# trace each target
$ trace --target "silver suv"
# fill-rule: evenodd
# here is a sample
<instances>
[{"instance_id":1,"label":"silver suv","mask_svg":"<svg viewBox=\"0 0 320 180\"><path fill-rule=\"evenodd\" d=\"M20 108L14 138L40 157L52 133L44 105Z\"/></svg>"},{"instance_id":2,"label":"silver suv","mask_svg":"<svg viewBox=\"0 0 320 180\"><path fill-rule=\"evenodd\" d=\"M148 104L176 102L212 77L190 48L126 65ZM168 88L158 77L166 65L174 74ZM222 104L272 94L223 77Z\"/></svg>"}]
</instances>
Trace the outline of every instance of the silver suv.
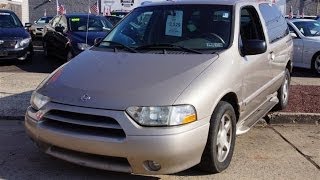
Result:
<instances>
[{"instance_id":1,"label":"silver suv","mask_svg":"<svg viewBox=\"0 0 320 180\"><path fill-rule=\"evenodd\" d=\"M236 135L247 132L256 122L272 109L282 109L287 105L288 101L292 54L292 40L289 33L286 21L276 6L268 3L255 1L195 1L164 2L137 7L105 37L97 41L96 45L59 68L40 84L33 94L25 118L26 131L42 150L48 154L81 165L107 170L143 174L168 174L178 172L199 164L200 168L211 173L221 172L228 167L234 151Z\"/></svg>"}]
</instances>

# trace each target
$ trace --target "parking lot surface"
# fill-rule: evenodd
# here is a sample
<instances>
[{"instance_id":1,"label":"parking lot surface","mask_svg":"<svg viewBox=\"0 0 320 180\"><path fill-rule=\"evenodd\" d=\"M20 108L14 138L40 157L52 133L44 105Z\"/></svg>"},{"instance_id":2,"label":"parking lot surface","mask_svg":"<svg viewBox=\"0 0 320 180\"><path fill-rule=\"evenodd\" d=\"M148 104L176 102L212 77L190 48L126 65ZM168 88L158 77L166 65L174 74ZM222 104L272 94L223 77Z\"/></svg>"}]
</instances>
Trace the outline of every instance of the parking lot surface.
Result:
<instances>
[{"instance_id":1,"label":"parking lot surface","mask_svg":"<svg viewBox=\"0 0 320 180\"><path fill-rule=\"evenodd\" d=\"M259 125L247 133L237 138L235 152L233 159L229 168L222 173L210 175L195 168L190 169L180 173L171 175L155 176L132 175L105 171L75 165L49 156L39 151L25 134L22 121L14 121L0 120L0 178L9 179L130 179L230 179L305 179L318 180L320 176L320 155L319 151L320 147L320 131L319 126L309 125L289 125L272 127Z\"/></svg>"}]
</instances>

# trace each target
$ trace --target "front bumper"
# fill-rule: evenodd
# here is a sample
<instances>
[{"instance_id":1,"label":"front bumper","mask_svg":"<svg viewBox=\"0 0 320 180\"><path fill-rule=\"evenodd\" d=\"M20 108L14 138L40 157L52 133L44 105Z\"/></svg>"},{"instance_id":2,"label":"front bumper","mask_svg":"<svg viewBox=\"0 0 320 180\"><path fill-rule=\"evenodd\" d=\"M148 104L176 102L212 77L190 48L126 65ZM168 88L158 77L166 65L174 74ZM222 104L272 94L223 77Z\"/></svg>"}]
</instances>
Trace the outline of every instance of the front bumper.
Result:
<instances>
[{"instance_id":1,"label":"front bumper","mask_svg":"<svg viewBox=\"0 0 320 180\"><path fill-rule=\"evenodd\" d=\"M0 60L13 60L15 59L22 60L22 61L27 59L33 52L32 47L30 46L23 48L10 48L0 49L2 55L0 55ZM3 55L4 54L6 55Z\"/></svg>"},{"instance_id":2,"label":"front bumper","mask_svg":"<svg viewBox=\"0 0 320 180\"><path fill-rule=\"evenodd\" d=\"M122 111L113 111L92 109L49 103L44 111L44 115L54 109L59 109L68 111L107 116L116 119L125 133L125 138L107 137L96 135L89 135L78 130L73 129L69 131L65 129L53 128L47 125L48 120L36 120L37 114L32 108L28 108L25 118L25 125L27 134L33 139L40 148L48 154L67 161L86 166L107 170L139 174L169 174L178 172L189 168L199 163L206 144L209 127L209 119L204 119L187 125L181 126L162 128L148 128L139 126ZM145 161L154 161L161 165L161 169L157 171L152 171Z\"/></svg>"},{"instance_id":3,"label":"front bumper","mask_svg":"<svg viewBox=\"0 0 320 180\"><path fill-rule=\"evenodd\" d=\"M41 39L44 35L44 28L35 28L31 30L31 34L32 33L34 37L41 37Z\"/></svg>"}]
</instances>

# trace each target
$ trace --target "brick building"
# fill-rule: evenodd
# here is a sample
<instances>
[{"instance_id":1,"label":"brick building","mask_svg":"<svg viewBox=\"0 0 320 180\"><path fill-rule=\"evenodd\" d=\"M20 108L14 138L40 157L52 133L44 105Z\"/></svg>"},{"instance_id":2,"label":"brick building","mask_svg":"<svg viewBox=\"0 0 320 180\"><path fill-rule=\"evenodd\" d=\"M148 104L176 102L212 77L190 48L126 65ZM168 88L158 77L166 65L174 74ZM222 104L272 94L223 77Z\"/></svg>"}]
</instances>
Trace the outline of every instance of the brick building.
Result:
<instances>
[{"instance_id":1,"label":"brick building","mask_svg":"<svg viewBox=\"0 0 320 180\"><path fill-rule=\"evenodd\" d=\"M57 14L56 7L56 0L29 0L29 9L30 13L29 14L30 22L32 22L36 20L45 14L45 11L48 16L50 15L52 16ZM88 12L89 2L91 7L96 1L97 0L59 0L59 4L63 4L65 8L67 13L72 12Z\"/></svg>"},{"instance_id":2,"label":"brick building","mask_svg":"<svg viewBox=\"0 0 320 180\"><path fill-rule=\"evenodd\" d=\"M0 0L0 8L3 9L9 9L15 12L20 19L21 19L23 23L28 22L29 22L29 14L28 1L30 0Z\"/></svg>"}]
</instances>

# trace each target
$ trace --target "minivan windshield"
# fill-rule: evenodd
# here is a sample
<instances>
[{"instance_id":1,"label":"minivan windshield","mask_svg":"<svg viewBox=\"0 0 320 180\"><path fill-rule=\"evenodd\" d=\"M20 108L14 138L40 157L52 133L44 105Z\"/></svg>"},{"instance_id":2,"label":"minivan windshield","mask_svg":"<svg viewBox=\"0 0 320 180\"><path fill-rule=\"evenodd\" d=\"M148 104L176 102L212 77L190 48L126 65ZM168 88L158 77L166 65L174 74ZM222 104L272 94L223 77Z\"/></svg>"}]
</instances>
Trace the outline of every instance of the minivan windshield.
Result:
<instances>
[{"instance_id":1,"label":"minivan windshield","mask_svg":"<svg viewBox=\"0 0 320 180\"><path fill-rule=\"evenodd\" d=\"M13 28L22 27L22 25L20 21L16 15L10 13L6 13L0 12L0 28Z\"/></svg>"},{"instance_id":2,"label":"minivan windshield","mask_svg":"<svg viewBox=\"0 0 320 180\"><path fill-rule=\"evenodd\" d=\"M229 47L232 23L232 6L222 5L193 5L173 5L151 6L137 8L130 13L127 17L110 32L100 45L100 47L109 47L115 44L110 42L120 43L125 46L139 50L144 49L159 48L159 46L166 46L172 48L187 49L191 52L190 50L198 50L192 52L203 51L212 51L225 49Z\"/></svg>"},{"instance_id":3,"label":"minivan windshield","mask_svg":"<svg viewBox=\"0 0 320 180\"><path fill-rule=\"evenodd\" d=\"M316 21L299 21L297 22L293 22L293 23L303 35L308 37L313 36L320 36L320 23Z\"/></svg>"}]
</instances>

